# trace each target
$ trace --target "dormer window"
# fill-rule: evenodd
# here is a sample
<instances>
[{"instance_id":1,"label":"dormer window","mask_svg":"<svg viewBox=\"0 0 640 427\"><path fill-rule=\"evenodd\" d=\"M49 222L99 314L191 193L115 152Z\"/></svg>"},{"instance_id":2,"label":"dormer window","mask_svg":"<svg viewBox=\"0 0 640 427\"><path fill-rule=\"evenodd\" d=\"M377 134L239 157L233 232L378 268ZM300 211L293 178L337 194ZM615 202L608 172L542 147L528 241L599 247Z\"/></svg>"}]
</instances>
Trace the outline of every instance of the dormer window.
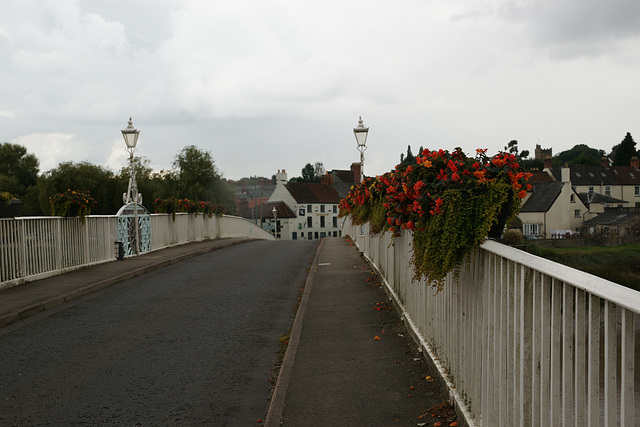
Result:
<instances>
[{"instance_id":1,"label":"dormer window","mask_svg":"<svg viewBox=\"0 0 640 427\"><path fill-rule=\"evenodd\" d=\"M591 172L589 172L589 176L591 177L595 177L595 175Z\"/></svg>"},{"instance_id":2,"label":"dormer window","mask_svg":"<svg viewBox=\"0 0 640 427\"><path fill-rule=\"evenodd\" d=\"M581 178L581 174L579 172L575 172L576 177Z\"/></svg>"}]
</instances>

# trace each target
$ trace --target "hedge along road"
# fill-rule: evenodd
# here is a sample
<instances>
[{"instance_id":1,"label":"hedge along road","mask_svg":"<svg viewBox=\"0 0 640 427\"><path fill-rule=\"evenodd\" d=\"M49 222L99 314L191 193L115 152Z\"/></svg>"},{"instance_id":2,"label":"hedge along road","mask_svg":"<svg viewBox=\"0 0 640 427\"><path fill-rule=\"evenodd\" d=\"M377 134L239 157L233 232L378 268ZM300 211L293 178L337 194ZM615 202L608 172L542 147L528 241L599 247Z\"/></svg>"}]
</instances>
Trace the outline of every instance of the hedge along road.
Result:
<instances>
[{"instance_id":1,"label":"hedge along road","mask_svg":"<svg viewBox=\"0 0 640 427\"><path fill-rule=\"evenodd\" d=\"M0 329L0 425L102 425L106 424L129 425L253 425L266 414L271 386L269 380L278 349L278 338L287 332L293 318L293 311L319 241L257 241L214 251L118 284L86 297Z\"/></svg>"}]
</instances>

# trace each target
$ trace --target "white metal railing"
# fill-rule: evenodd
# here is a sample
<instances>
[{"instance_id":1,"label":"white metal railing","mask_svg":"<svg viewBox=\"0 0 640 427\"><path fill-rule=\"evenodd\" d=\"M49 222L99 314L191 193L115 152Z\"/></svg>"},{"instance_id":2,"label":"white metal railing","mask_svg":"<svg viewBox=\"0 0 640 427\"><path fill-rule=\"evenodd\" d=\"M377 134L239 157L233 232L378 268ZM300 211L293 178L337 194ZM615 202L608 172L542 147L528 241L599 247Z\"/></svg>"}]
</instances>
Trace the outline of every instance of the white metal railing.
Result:
<instances>
[{"instance_id":1,"label":"white metal railing","mask_svg":"<svg viewBox=\"0 0 640 427\"><path fill-rule=\"evenodd\" d=\"M117 232L117 216L88 216L84 222L77 218L45 217L21 217L13 219L0 219L0 289L6 288L93 264L116 260L114 244ZM222 217L190 214L177 214L174 219L169 214L151 214L151 250L156 250L176 245L207 239L249 237L261 239L274 239L271 234L244 218L229 216Z\"/></svg>"},{"instance_id":2,"label":"white metal railing","mask_svg":"<svg viewBox=\"0 0 640 427\"><path fill-rule=\"evenodd\" d=\"M364 233L347 221L344 229L383 277L386 287L402 309L407 322L448 383L451 394L470 425L529 426L563 425L568 426L640 426L640 381L640 293L611 282L492 241L485 241L474 259L462 269L458 283L450 276L439 293L421 281L412 280L413 270L409 263L411 247L409 231L392 240L389 233L379 236L369 236L367 226Z\"/></svg>"}]
</instances>

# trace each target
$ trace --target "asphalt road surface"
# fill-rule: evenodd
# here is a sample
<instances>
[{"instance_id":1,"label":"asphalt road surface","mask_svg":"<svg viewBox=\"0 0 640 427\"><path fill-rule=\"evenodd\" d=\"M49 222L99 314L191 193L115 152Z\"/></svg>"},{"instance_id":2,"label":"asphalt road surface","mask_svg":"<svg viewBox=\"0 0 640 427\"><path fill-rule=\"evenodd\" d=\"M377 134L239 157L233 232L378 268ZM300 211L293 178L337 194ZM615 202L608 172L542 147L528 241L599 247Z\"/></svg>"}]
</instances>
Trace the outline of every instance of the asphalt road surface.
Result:
<instances>
[{"instance_id":1,"label":"asphalt road surface","mask_svg":"<svg viewBox=\"0 0 640 427\"><path fill-rule=\"evenodd\" d=\"M0 329L0 425L251 425L266 415L271 386L269 380L278 349L278 338L287 332L293 320L293 311L319 241L259 241L218 250L121 283L71 303Z\"/></svg>"}]
</instances>

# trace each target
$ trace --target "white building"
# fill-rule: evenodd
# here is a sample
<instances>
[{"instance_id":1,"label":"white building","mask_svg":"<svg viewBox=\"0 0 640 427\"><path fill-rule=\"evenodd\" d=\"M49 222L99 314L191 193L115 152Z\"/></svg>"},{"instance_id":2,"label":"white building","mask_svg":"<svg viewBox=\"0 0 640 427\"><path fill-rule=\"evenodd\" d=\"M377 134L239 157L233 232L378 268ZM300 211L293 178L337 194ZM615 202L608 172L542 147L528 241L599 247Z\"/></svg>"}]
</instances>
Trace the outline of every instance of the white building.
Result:
<instances>
[{"instance_id":1,"label":"white building","mask_svg":"<svg viewBox=\"0 0 640 427\"><path fill-rule=\"evenodd\" d=\"M341 236L341 229L338 217L338 205L340 201L340 197L336 189L330 185L310 183L288 183L285 170L276 173L277 186L269 200L264 206L265 215L262 219L263 228L273 230L274 218L272 212L276 208L276 221L278 225L278 237L282 239L301 240L313 240L328 237L336 237Z\"/></svg>"}]
</instances>

